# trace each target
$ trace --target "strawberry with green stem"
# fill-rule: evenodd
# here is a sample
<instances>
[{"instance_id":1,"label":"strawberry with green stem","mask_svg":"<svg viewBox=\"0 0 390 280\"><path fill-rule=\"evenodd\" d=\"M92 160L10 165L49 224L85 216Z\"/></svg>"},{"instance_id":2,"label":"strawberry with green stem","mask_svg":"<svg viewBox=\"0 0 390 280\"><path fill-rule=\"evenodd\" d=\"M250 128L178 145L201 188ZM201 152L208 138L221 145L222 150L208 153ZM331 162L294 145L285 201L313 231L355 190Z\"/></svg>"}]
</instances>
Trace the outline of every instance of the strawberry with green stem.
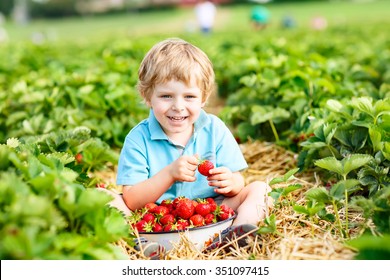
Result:
<instances>
[{"instance_id":1,"label":"strawberry with green stem","mask_svg":"<svg viewBox=\"0 0 390 280\"><path fill-rule=\"evenodd\" d=\"M217 207L217 203L215 201L212 197L209 197L205 199L206 201L210 206L210 211L213 212L215 211Z\"/></svg>"},{"instance_id":2,"label":"strawberry with green stem","mask_svg":"<svg viewBox=\"0 0 390 280\"><path fill-rule=\"evenodd\" d=\"M217 219L213 213L210 213L204 216L204 221L206 225L216 223L217 221Z\"/></svg>"},{"instance_id":3,"label":"strawberry with green stem","mask_svg":"<svg viewBox=\"0 0 390 280\"><path fill-rule=\"evenodd\" d=\"M234 213L233 209L232 209L226 205L223 204L218 206L216 211L215 212L216 215L218 220L220 221L225 220L233 216L234 214Z\"/></svg>"},{"instance_id":4,"label":"strawberry with green stem","mask_svg":"<svg viewBox=\"0 0 390 280\"><path fill-rule=\"evenodd\" d=\"M190 217L190 223L195 227L199 227L205 225L204 217L202 215L198 214L194 214L194 215Z\"/></svg>"},{"instance_id":5,"label":"strawberry with green stem","mask_svg":"<svg viewBox=\"0 0 390 280\"><path fill-rule=\"evenodd\" d=\"M177 203L176 212L177 216L183 219L188 219L193 215L195 211L195 207L191 199L182 199Z\"/></svg>"},{"instance_id":6,"label":"strawberry with green stem","mask_svg":"<svg viewBox=\"0 0 390 280\"><path fill-rule=\"evenodd\" d=\"M209 203L204 199L198 199L198 203L195 207L195 212L198 214L202 215L204 218L207 214L211 213L211 207Z\"/></svg>"},{"instance_id":7,"label":"strawberry with green stem","mask_svg":"<svg viewBox=\"0 0 390 280\"><path fill-rule=\"evenodd\" d=\"M214 165L210 160L206 159L201 159L200 161L199 159L198 169L199 173L207 177L211 175L209 172L212 169L214 169Z\"/></svg>"}]
</instances>

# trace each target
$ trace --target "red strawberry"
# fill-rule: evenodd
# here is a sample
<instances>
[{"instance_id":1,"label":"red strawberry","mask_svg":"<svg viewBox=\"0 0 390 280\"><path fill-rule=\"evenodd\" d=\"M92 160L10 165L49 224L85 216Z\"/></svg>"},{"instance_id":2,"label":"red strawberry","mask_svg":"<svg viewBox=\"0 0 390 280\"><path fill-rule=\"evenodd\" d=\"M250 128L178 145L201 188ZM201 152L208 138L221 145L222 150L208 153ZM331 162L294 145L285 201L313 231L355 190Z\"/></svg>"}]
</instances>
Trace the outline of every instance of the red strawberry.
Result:
<instances>
[{"instance_id":1,"label":"red strawberry","mask_svg":"<svg viewBox=\"0 0 390 280\"><path fill-rule=\"evenodd\" d=\"M219 221L225 220L233 216L234 212L231 208L223 204L219 206L217 210L217 216Z\"/></svg>"},{"instance_id":2,"label":"red strawberry","mask_svg":"<svg viewBox=\"0 0 390 280\"><path fill-rule=\"evenodd\" d=\"M177 225L175 224L168 224L163 227L163 231L166 232L177 230Z\"/></svg>"},{"instance_id":3,"label":"red strawberry","mask_svg":"<svg viewBox=\"0 0 390 280\"><path fill-rule=\"evenodd\" d=\"M150 222L154 222L155 220L155 218L153 214L149 213L145 213L142 219L143 220L144 220L149 223Z\"/></svg>"},{"instance_id":4,"label":"red strawberry","mask_svg":"<svg viewBox=\"0 0 390 280\"><path fill-rule=\"evenodd\" d=\"M157 206L150 210L153 213L161 217L169 213L169 209L167 207L159 205L160 206Z\"/></svg>"},{"instance_id":5,"label":"red strawberry","mask_svg":"<svg viewBox=\"0 0 390 280\"><path fill-rule=\"evenodd\" d=\"M154 208L158 206L157 204L153 202L148 202L150 203L146 203L144 207L144 208L148 210L152 210Z\"/></svg>"},{"instance_id":6,"label":"red strawberry","mask_svg":"<svg viewBox=\"0 0 390 280\"><path fill-rule=\"evenodd\" d=\"M199 214L204 217L211 212L210 204L207 203L203 201L204 202L198 203L199 204L195 207L195 211L198 215Z\"/></svg>"},{"instance_id":7,"label":"red strawberry","mask_svg":"<svg viewBox=\"0 0 390 280\"><path fill-rule=\"evenodd\" d=\"M212 212L214 212L216 210L217 206L217 204L213 198L209 197L210 198L206 198L206 200L210 206L211 213Z\"/></svg>"},{"instance_id":8,"label":"red strawberry","mask_svg":"<svg viewBox=\"0 0 390 280\"><path fill-rule=\"evenodd\" d=\"M204 218L204 220L206 225L216 223L217 221L217 220L214 214L211 213L207 214Z\"/></svg>"},{"instance_id":9,"label":"red strawberry","mask_svg":"<svg viewBox=\"0 0 390 280\"><path fill-rule=\"evenodd\" d=\"M194 214L195 210L195 208L191 200L189 199L182 199L177 203L176 212L177 216L183 219L188 219Z\"/></svg>"},{"instance_id":10,"label":"red strawberry","mask_svg":"<svg viewBox=\"0 0 390 280\"><path fill-rule=\"evenodd\" d=\"M174 207L173 206L173 201L170 199L167 199L163 200L160 204L160 206L164 206L168 208L170 213L172 211Z\"/></svg>"},{"instance_id":11,"label":"red strawberry","mask_svg":"<svg viewBox=\"0 0 390 280\"><path fill-rule=\"evenodd\" d=\"M75 155L75 159L78 164L82 163L83 157L84 156L80 153L78 153Z\"/></svg>"},{"instance_id":12,"label":"red strawberry","mask_svg":"<svg viewBox=\"0 0 390 280\"><path fill-rule=\"evenodd\" d=\"M183 230L190 226L190 222L187 220L183 219L179 219L176 224L177 224L178 229Z\"/></svg>"},{"instance_id":13,"label":"red strawberry","mask_svg":"<svg viewBox=\"0 0 390 280\"><path fill-rule=\"evenodd\" d=\"M139 231L137 232L145 232L146 230L147 224L148 224L145 220L141 220L139 221L135 224L135 228Z\"/></svg>"},{"instance_id":14,"label":"red strawberry","mask_svg":"<svg viewBox=\"0 0 390 280\"><path fill-rule=\"evenodd\" d=\"M159 232L163 231L163 227L162 225L158 223L154 223L152 229L153 232Z\"/></svg>"},{"instance_id":15,"label":"red strawberry","mask_svg":"<svg viewBox=\"0 0 390 280\"><path fill-rule=\"evenodd\" d=\"M172 224L175 223L176 219L175 219L174 215L170 214L166 214L159 219L161 220L159 220L162 225Z\"/></svg>"},{"instance_id":16,"label":"red strawberry","mask_svg":"<svg viewBox=\"0 0 390 280\"><path fill-rule=\"evenodd\" d=\"M176 208L178 203L182 200L184 200L188 199L183 196L178 196L180 197L176 197L173 201L172 203L173 205L174 210Z\"/></svg>"},{"instance_id":17,"label":"red strawberry","mask_svg":"<svg viewBox=\"0 0 390 280\"><path fill-rule=\"evenodd\" d=\"M209 171L214 168L214 164L211 161L207 160L201 160L199 164L198 165L198 169L199 173L205 176L210 176L210 175Z\"/></svg>"},{"instance_id":18,"label":"red strawberry","mask_svg":"<svg viewBox=\"0 0 390 280\"><path fill-rule=\"evenodd\" d=\"M176 225L176 229L182 231L186 229L186 227L182 224L177 223Z\"/></svg>"},{"instance_id":19,"label":"red strawberry","mask_svg":"<svg viewBox=\"0 0 390 280\"><path fill-rule=\"evenodd\" d=\"M196 214L192 216L191 215L190 220L191 224L195 227L199 227L204 225L205 224L203 216L199 215L201 214Z\"/></svg>"}]
</instances>

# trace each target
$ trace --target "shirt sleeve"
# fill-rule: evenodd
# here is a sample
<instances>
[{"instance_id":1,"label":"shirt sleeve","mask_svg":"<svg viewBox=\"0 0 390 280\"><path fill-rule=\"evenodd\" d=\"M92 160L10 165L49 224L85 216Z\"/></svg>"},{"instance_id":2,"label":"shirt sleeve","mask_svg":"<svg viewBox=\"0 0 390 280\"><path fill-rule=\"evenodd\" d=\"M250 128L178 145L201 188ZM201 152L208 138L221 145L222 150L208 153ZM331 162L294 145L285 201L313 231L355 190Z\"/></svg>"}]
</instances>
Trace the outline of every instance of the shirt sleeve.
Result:
<instances>
[{"instance_id":1,"label":"shirt sleeve","mask_svg":"<svg viewBox=\"0 0 390 280\"><path fill-rule=\"evenodd\" d=\"M215 136L217 140L216 154L217 158L216 160L217 166L224 166L229 168L233 172L237 172L246 169L248 165L238 144L236 140L228 127L219 119L215 121L218 122L218 128L215 132L216 134Z\"/></svg>"},{"instance_id":2,"label":"shirt sleeve","mask_svg":"<svg viewBox=\"0 0 390 280\"><path fill-rule=\"evenodd\" d=\"M117 185L133 185L144 180L148 179L149 173L149 168L145 150L145 145L142 145L142 136L135 132L130 132L125 139L123 147L121 151L118 163L117 179L116 180Z\"/></svg>"}]
</instances>

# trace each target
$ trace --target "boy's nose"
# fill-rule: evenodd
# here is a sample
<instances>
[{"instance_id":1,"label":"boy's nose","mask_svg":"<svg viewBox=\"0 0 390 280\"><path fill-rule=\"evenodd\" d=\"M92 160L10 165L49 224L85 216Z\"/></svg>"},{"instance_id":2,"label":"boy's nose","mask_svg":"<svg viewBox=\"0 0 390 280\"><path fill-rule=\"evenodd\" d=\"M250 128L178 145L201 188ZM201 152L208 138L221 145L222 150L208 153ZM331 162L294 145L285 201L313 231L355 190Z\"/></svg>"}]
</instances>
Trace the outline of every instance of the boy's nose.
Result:
<instances>
[{"instance_id":1,"label":"boy's nose","mask_svg":"<svg viewBox=\"0 0 390 280\"><path fill-rule=\"evenodd\" d=\"M172 110L177 111L182 111L184 110L184 106L179 102L175 102L172 107Z\"/></svg>"},{"instance_id":2,"label":"boy's nose","mask_svg":"<svg viewBox=\"0 0 390 280\"><path fill-rule=\"evenodd\" d=\"M185 108L181 108L174 105L173 107L172 105L172 110L177 111L183 111L184 109Z\"/></svg>"}]
</instances>

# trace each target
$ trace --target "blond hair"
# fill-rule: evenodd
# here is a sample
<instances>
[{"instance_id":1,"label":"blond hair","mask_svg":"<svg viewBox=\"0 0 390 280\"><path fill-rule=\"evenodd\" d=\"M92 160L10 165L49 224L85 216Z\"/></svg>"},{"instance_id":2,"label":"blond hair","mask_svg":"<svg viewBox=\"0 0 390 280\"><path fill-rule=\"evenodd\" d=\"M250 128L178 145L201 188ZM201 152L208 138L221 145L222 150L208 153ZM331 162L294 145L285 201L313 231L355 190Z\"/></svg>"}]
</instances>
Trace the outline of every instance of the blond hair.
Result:
<instances>
[{"instance_id":1,"label":"blond hair","mask_svg":"<svg viewBox=\"0 0 390 280\"><path fill-rule=\"evenodd\" d=\"M141 63L138 73L139 78L137 88L144 100L149 101L156 85L170 81L175 80L183 82L188 86L194 78L202 93L202 100L204 103L215 89L215 76L212 64L207 55L199 48L181 39L175 38L171 38L160 42L153 46L146 55Z\"/></svg>"}]
</instances>

